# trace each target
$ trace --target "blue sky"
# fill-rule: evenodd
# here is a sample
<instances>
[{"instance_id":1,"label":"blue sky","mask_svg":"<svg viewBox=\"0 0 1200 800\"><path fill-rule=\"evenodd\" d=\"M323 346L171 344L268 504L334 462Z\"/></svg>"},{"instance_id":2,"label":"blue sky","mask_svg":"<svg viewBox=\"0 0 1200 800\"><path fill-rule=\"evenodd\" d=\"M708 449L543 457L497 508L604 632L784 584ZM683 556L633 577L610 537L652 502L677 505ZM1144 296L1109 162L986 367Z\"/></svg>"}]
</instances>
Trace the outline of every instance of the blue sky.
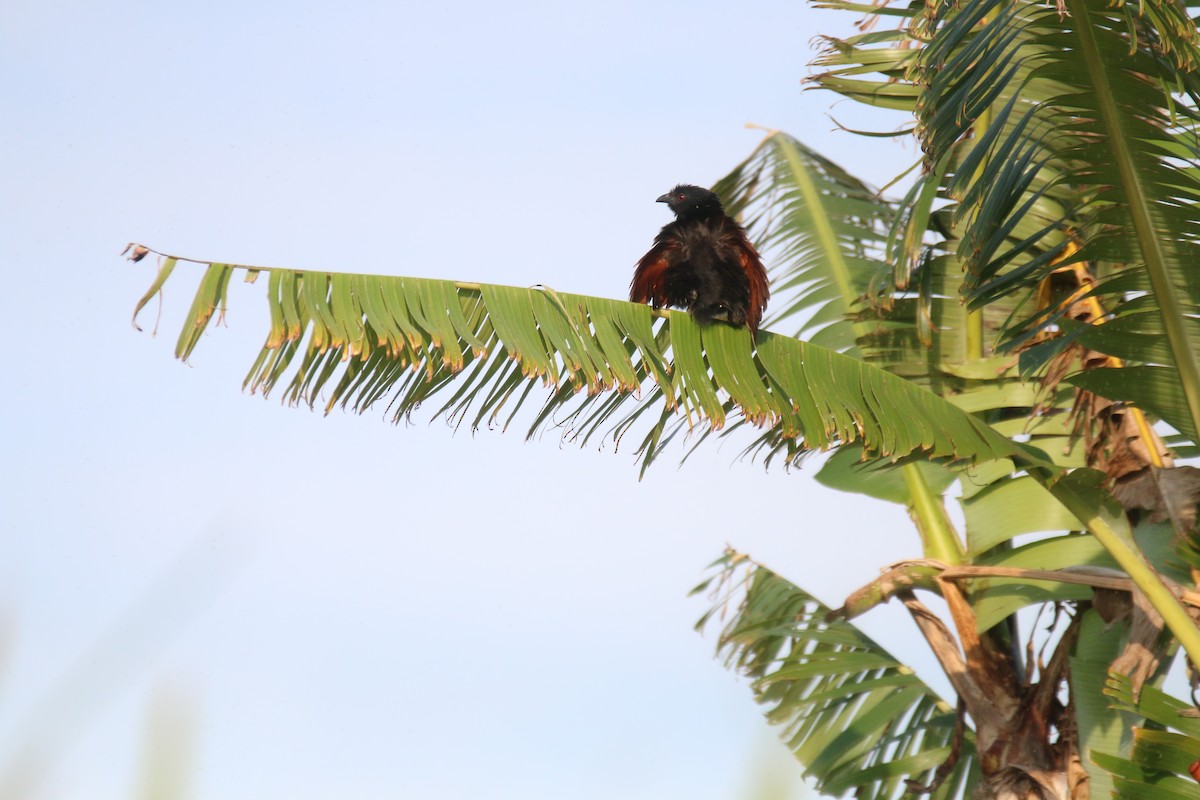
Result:
<instances>
[{"instance_id":1,"label":"blue sky","mask_svg":"<svg viewBox=\"0 0 1200 800\"><path fill-rule=\"evenodd\" d=\"M918 552L903 510L818 488L811 467L788 474L738 460L737 443L703 449L678 469L669 457L639 483L632 449L563 447L550 436L527 444L519 432L452 433L439 421L392 427L380 413L322 416L238 392L266 328L260 286L238 286L225 327L210 330L188 366L172 360L172 344L195 283L181 268L167 290L159 337L133 331L128 314L152 278L152 259L133 266L116 255L130 239L180 255L253 264L455 278L623 297L635 262L668 216L653 199L677 182L712 183L750 151L761 136L744 122L785 129L877 185L916 158L901 145L834 132L828 95L800 90L815 33L846 33L849 20L796 3L431 4L18 2L6 5L0 40L6 122L0 131L0 198L10 277L0 303L9 337L0 525L0 782L0 790L47 798L125 798L137 795L153 709L175 709L189 797L743 798L773 747L746 685L712 657L714 638L690 630L705 604L685 595L729 542L834 603L886 564ZM899 652L914 634L885 613L864 627ZM842 122L862 121L845 102L833 110Z\"/></svg>"}]
</instances>

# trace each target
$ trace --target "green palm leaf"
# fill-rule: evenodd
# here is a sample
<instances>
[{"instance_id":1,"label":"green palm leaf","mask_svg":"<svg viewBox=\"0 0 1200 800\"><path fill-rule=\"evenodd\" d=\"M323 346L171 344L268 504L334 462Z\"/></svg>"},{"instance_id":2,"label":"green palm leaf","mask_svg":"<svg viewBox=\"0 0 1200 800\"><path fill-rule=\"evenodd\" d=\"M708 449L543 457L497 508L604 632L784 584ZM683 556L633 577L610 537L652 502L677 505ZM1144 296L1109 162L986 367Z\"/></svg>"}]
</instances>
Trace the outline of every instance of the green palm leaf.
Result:
<instances>
[{"instance_id":1,"label":"green palm leaf","mask_svg":"<svg viewBox=\"0 0 1200 800\"><path fill-rule=\"evenodd\" d=\"M917 6L890 6L851 3L840 0L819 0L818 6L882 19L882 30L874 30L845 38L819 36L822 47L812 66L820 70L808 79L816 85L867 105L910 112L915 110L920 87L907 76L919 54L920 39L914 36L908 26L896 27L892 18L912 20L922 12ZM887 135L903 135L907 131Z\"/></svg>"},{"instance_id":2,"label":"green palm leaf","mask_svg":"<svg viewBox=\"0 0 1200 800\"><path fill-rule=\"evenodd\" d=\"M875 308L861 314L859 344L868 359L935 388L940 393L958 391L954 386L938 386L945 376L939 365L959 363L986 355L990 345L1024 301L1018 294L991 303L980 313L969 316L961 301L964 284L962 259L976 244L963 238L973 233L961 223L974 198L955 182L975 175L981 156L992 149L991 143L966 136L972 119L961 112L961 91L948 91L933 102L927 75L939 80L939 89L953 74L942 65L943 34L931 39L923 30L934 25L937 6L870 7L834 2L827 5L875 16L900 16L910 21L904 29L873 31L845 39L825 39L826 47L814 64L823 70L811 78L817 85L861 101L877 88L907 86L913 98L904 108L915 113L928 137L931 114L951 130L941 133L940 150L927 141L929 168L919 176L893 215L886 242L887 267L879 272L870 288ZM1011 246L1062 217L1061 199L1042 197L1032 208L1037 213L1001 235L998 241ZM1049 246L1061 244L1062 233L1051 233ZM962 15L978 19L978 3Z\"/></svg>"},{"instance_id":3,"label":"green palm leaf","mask_svg":"<svg viewBox=\"0 0 1200 800\"><path fill-rule=\"evenodd\" d=\"M748 229L773 266L776 303L784 308L771 319L777 323L796 319L798 336L810 333L812 342L858 356L863 343L874 343L875 325L866 320L875 313L864 301L879 278L891 272L883 258L887 246L886 233L894 223L893 207L863 183L789 136L773 131L749 157L716 185L731 211L748 216ZM962 549L929 483L937 473L907 463L898 470L901 501L909 505L918 520L927 556L957 563ZM835 477L824 477L852 490L870 486L871 481L858 480L854 473L843 470ZM767 430L754 445L772 454L785 442L777 431ZM854 455L866 459L860 447Z\"/></svg>"},{"instance_id":4,"label":"green palm leaf","mask_svg":"<svg viewBox=\"0 0 1200 800\"><path fill-rule=\"evenodd\" d=\"M550 427L583 442L602 429L621 437L644 415L681 414L704 433L720 430L732 419L766 429L778 447L802 451L858 442L870 458L919 456L954 462L985 462L1006 459L1042 482L1102 543L1154 603L1193 656L1200 661L1200 633L1138 552L1123 515L1095 477L1081 470L1067 475L1042 453L1005 437L976 417L923 388L862 361L801 341L764 332L753 343L746 329L717 324L701 328L685 313L670 312L656 325L648 306L544 290L410 278L253 268L208 262L177 346L177 357L188 358L217 310L223 308L233 272L268 273L270 331L244 385L268 394L290 374L283 394L289 402L314 404L324 392L326 412L338 406L361 412L386 399L398 421L438 393L449 396L438 411L457 423L506 425L541 384L549 394L530 428L530 435Z\"/></svg>"},{"instance_id":5,"label":"green palm leaf","mask_svg":"<svg viewBox=\"0 0 1200 800\"><path fill-rule=\"evenodd\" d=\"M1191 704L1182 702L1151 686L1143 686L1135 698L1132 685L1123 675L1111 674L1104 691L1117 710L1135 714L1152 724L1134 728L1132 753L1126 758L1113 753L1092 752L1095 763L1114 774L1115 796L1121 800L1140 800L1147 798L1170 800L1194 800L1200 797L1200 785L1189 773L1189 766L1200 759L1200 723Z\"/></svg>"},{"instance_id":6,"label":"green palm leaf","mask_svg":"<svg viewBox=\"0 0 1200 800\"><path fill-rule=\"evenodd\" d=\"M717 643L729 666L751 678L756 699L767 707L767 720L783 728L781 735L821 791L836 796L850 791L861 800L883 800L908 795L908 781L931 784L938 768L950 761L943 783L930 795L935 799L955 797L976 765L972 733L967 730L957 757L952 759L956 713L909 669L853 625L841 620L827 621L830 609L780 576L731 551L714 564L719 573L700 585L693 593L713 590L718 603L696 626L701 629L717 616L729 615Z\"/></svg>"},{"instance_id":7,"label":"green palm leaf","mask_svg":"<svg viewBox=\"0 0 1200 800\"><path fill-rule=\"evenodd\" d=\"M772 131L753 153L714 186L730 211L743 217L752 239L771 266L774 310L767 323L775 329L785 324L798 326L796 336L819 329L811 341L842 351L853 346L856 334L848 315L867 293L872 279L883 269L884 234L890 225L894 209L863 182L792 137Z\"/></svg>"},{"instance_id":8,"label":"green palm leaf","mask_svg":"<svg viewBox=\"0 0 1200 800\"><path fill-rule=\"evenodd\" d=\"M669 312L662 321L645 305L550 291L427 279L253 268L213 262L206 267L175 352L180 359L189 358L217 309L222 308L233 271L267 272L270 332L243 385L267 395L281 387L287 402L346 408L361 412L386 400L398 422L439 392L450 395L438 412L476 427L510 416L526 403L535 385L544 385L549 396L529 431L562 425L568 437L588 437L610 422L622 403L637 407L629 415L678 413L700 429L719 430L733 418L776 431L780 437L819 450L844 442L859 442L873 455L900 457L918 452L953 461L1013 457L1032 464L1049 464L946 402L889 374L815 345L764 332L754 344L745 329L719 324L701 328L685 313Z\"/></svg>"},{"instance_id":9,"label":"green palm leaf","mask_svg":"<svg viewBox=\"0 0 1200 800\"><path fill-rule=\"evenodd\" d=\"M1183 432L1200 429L1200 352L1193 329L1200 304L1200 285L1193 267L1200 255L1200 224L1193 210L1200 197L1197 96L1200 35L1180 4L1158 1L1112 5L1098 0L1068 0L1068 17L1038 3L1003 3L986 0L949 14L933 43L922 53L919 73L925 85L920 130L929 157L939 163L977 126L981 128L975 149L949 181L962 202L956 217L966 225L959 251L970 276L966 288L974 305L986 304L1046 277L1068 230L1084 244L1077 258L1089 260L1099 276L1121 275L1096 289L1113 316L1153 311L1168 350L1166 383L1180 388L1169 398L1161 377L1127 382L1140 388L1136 396L1117 387L1109 399L1143 401L1148 393L1165 402L1158 412ZM1057 323L1050 317L1015 319L1014 331Z\"/></svg>"}]
</instances>

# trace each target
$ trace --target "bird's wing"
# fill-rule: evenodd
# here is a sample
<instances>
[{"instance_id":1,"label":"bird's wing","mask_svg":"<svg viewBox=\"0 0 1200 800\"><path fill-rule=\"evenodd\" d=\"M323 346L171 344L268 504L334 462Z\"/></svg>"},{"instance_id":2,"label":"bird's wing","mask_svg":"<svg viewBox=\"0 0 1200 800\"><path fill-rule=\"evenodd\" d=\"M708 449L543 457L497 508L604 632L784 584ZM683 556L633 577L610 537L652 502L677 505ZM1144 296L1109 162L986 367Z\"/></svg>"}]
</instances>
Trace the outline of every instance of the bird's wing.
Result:
<instances>
[{"instance_id":1,"label":"bird's wing","mask_svg":"<svg viewBox=\"0 0 1200 800\"><path fill-rule=\"evenodd\" d=\"M734 232L733 248L737 255L741 267L747 278L749 291L749 304L747 309L746 322L752 333L756 333L770 295L768 277L759 255L739 225Z\"/></svg>"},{"instance_id":2,"label":"bird's wing","mask_svg":"<svg viewBox=\"0 0 1200 800\"><path fill-rule=\"evenodd\" d=\"M747 247L739 252L739 258L749 280L750 296L750 309L754 311L754 316L756 323L761 317L767 306L770 294L767 273L756 251L747 242Z\"/></svg>"},{"instance_id":3,"label":"bird's wing","mask_svg":"<svg viewBox=\"0 0 1200 800\"><path fill-rule=\"evenodd\" d=\"M630 301L642 303L651 302L656 308L668 304L664 282L665 274L681 246L677 239L661 236L656 239L654 246L637 263L630 287Z\"/></svg>"}]
</instances>

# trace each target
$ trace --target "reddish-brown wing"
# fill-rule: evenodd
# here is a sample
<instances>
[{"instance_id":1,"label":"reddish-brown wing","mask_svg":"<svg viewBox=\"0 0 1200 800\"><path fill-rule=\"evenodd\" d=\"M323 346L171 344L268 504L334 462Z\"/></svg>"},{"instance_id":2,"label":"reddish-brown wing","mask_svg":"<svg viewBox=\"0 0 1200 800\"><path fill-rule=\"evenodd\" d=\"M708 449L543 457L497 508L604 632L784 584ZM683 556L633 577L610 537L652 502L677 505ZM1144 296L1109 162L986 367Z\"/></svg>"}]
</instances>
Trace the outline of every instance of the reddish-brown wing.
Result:
<instances>
[{"instance_id":1,"label":"reddish-brown wing","mask_svg":"<svg viewBox=\"0 0 1200 800\"><path fill-rule=\"evenodd\" d=\"M630 287L630 301L642 303L650 302L655 309L668 304L665 285L665 274L672 262L672 257L680 248L679 242L673 239L659 237L648 253L638 261Z\"/></svg>"},{"instance_id":2,"label":"reddish-brown wing","mask_svg":"<svg viewBox=\"0 0 1200 800\"><path fill-rule=\"evenodd\" d=\"M756 334L770 295L767 273L757 252L739 226L734 234L735 240L733 244L741 266L746 275L749 289L749 303L746 316L746 323L752 335Z\"/></svg>"}]
</instances>

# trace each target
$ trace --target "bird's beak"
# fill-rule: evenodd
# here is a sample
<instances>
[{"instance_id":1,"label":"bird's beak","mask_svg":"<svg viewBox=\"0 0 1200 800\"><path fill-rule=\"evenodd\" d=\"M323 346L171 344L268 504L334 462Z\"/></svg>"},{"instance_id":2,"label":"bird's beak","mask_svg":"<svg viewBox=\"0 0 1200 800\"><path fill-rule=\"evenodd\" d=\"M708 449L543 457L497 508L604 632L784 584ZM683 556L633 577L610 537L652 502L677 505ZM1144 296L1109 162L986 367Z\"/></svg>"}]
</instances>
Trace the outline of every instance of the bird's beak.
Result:
<instances>
[{"instance_id":1,"label":"bird's beak","mask_svg":"<svg viewBox=\"0 0 1200 800\"><path fill-rule=\"evenodd\" d=\"M656 202L669 203L670 199L670 194L666 193L657 198Z\"/></svg>"}]
</instances>

